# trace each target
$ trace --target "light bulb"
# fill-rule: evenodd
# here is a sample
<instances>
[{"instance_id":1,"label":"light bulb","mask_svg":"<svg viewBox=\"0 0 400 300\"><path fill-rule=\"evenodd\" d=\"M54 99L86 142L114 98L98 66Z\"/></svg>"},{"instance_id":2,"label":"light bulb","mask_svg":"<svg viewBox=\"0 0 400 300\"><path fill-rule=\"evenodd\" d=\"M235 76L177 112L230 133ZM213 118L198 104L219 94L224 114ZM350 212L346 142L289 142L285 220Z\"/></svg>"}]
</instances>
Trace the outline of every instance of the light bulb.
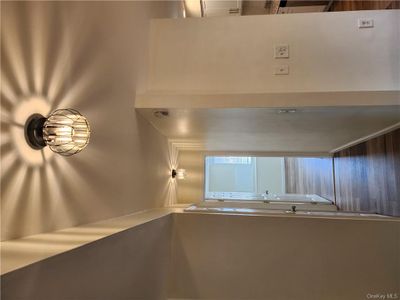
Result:
<instances>
[{"instance_id":1,"label":"light bulb","mask_svg":"<svg viewBox=\"0 0 400 300\"><path fill-rule=\"evenodd\" d=\"M72 109L61 109L55 111L49 115L43 126L43 138L45 142L51 150L62 155L66 155L67 156L75 154L83 150L88 144L90 136L90 128L87 119L77 111Z\"/></svg>"},{"instance_id":2,"label":"light bulb","mask_svg":"<svg viewBox=\"0 0 400 300\"><path fill-rule=\"evenodd\" d=\"M172 178L183 179L187 178L186 177L186 170L184 169L176 169L178 170L173 169L172 172Z\"/></svg>"},{"instance_id":3,"label":"light bulb","mask_svg":"<svg viewBox=\"0 0 400 300\"><path fill-rule=\"evenodd\" d=\"M186 177L186 170L184 169L178 169L177 172L177 179L185 179Z\"/></svg>"}]
</instances>

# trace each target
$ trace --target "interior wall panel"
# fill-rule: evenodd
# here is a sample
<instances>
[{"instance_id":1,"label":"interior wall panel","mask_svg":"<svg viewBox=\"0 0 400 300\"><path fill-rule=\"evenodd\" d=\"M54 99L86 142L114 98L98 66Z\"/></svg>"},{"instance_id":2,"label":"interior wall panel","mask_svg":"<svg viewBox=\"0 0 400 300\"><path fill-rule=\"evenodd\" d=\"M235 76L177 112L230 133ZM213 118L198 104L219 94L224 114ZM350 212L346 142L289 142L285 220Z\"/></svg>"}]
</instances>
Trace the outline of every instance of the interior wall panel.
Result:
<instances>
[{"instance_id":1,"label":"interior wall panel","mask_svg":"<svg viewBox=\"0 0 400 300\"><path fill-rule=\"evenodd\" d=\"M330 300L343 300L368 299L368 294L381 293L399 293L400 269L400 227L398 222L388 221L350 220L329 219L202 214L174 214L172 262L172 270L169 294L170 298L179 299L219 299Z\"/></svg>"},{"instance_id":2,"label":"interior wall panel","mask_svg":"<svg viewBox=\"0 0 400 300\"><path fill-rule=\"evenodd\" d=\"M167 299L167 285L171 244L172 222L172 216L169 215L107 237L97 241L60 254L8 273L1 276L1 300L8 300L129 300L137 299L146 300Z\"/></svg>"},{"instance_id":3,"label":"interior wall panel","mask_svg":"<svg viewBox=\"0 0 400 300\"><path fill-rule=\"evenodd\" d=\"M389 133L337 152L334 155L335 180L336 190L336 199L338 207L342 210L363 211L394 216L400 216L400 128Z\"/></svg>"},{"instance_id":4,"label":"interior wall panel","mask_svg":"<svg viewBox=\"0 0 400 300\"><path fill-rule=\"evenodd\" d=\"M364 10L371 10L392 9L396 9L400 8L400 2L397 0L375 0L371 1L367 0L338 0L333 3L331 11L341 11Z\"/></svg>"}]
</instances>

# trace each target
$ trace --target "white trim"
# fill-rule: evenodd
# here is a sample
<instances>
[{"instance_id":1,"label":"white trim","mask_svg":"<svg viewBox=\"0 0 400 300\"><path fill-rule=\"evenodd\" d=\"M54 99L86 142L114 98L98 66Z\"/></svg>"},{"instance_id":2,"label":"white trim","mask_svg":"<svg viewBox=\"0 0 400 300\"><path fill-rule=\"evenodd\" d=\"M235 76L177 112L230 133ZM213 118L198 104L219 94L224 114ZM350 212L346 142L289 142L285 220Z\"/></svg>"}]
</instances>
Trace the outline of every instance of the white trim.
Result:
<instances>
[{"instance_id":1,"label":"white trim","mask_svg":"<svg viewBox=\"0 0 400 300\"><path fill-rule=\"evenodd\" d=\"M257 194L258 192L258 175L257 160L256 158L252 158L253 172L253 193Z\"/></svg>"},{"instance_id":2,"label":"white trim","mask_svg":"<svg viewBox=\"0 0 400 300\"><path fill-rule=\"evenodd\" d=\"M282 157L281 162L281 173L282 179L281 177L282 183L282 194L286 194L286 172L285 161L285 157Z\"/></svg>"},{"instance_id":3,"label":"white trim","mask_svg":"<svg viewBox=\"0 0 400 300\"><path fill-rule=\"evenodd\" d=\"M207 160L207 155L204 155L203 158L204 168L204 172L203 176L204 180L203 189L203 199L201 200L205 201L206 199L207 194L209 190L209 183L207 179L208 178L209 170L209 165L207 163L206 158Z\"/></svg>"},{"instance_id":4,"label":"white trim","mask_svg":"<svg viewBox=\"0 0 400 300\"><path fill-rule=\"evenodd\" d=\"M381 130L363 137L350 142L341 146L330 151L331 154L361 143L381 135L385 134L394 130L398 128L400 128L400 122L397 123L391 126L385 128Z\"/></svg>"}]
</instances>

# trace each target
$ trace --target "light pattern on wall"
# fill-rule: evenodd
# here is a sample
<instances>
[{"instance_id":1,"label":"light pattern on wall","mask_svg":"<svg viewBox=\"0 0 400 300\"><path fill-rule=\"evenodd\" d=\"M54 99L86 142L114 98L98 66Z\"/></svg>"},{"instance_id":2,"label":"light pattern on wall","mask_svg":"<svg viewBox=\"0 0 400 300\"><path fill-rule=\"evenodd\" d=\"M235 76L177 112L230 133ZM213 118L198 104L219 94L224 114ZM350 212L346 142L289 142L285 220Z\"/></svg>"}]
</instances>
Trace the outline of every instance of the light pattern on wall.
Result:
<instances>
[{"instance_id":1,"label":"light pattern on wall","mask_svg":"<svg viewBox=\"0 0 400 300\"><path fill-rule=\"evenodd\" d=\"M93 80L93 73L88 62L82 65L81 73L72 82L70 75L72 41L68 30L75 31L78 24L66 26L67 22L66 16L55 10L53 4L45 7L40 3L24 4L2 4L1 54L1 206L3 211L8 212L1 217L2 239L18 238L21 233L28 234L52 230L54 223L58 226L69 225L74 218L78 221L81 216L73 214L76 198L88 191L88 185L83 184L87 181L76 169L76 160L68 162L61 156L56 157L49 147L38 150L33 149L27 144L24 131L25 123L30 116L36 113L45 116L60 107L79 107L79 102L83 99L82 94L87 92L87 85ZM79 182L80 189L73 195L69 190L72 186L76 186L75 182ZM83 211L86 204L79 203ZM67 197L70 201L60 201Z\"/></svg>"}]
</instances>

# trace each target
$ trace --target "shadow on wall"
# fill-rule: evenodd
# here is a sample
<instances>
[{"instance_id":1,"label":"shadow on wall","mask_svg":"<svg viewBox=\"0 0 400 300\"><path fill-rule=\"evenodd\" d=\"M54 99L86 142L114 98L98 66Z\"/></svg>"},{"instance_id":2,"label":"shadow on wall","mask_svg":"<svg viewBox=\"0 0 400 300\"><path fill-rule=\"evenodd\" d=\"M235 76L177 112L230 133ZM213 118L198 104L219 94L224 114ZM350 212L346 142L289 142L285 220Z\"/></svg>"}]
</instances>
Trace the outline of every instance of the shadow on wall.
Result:
<instances>
[{"instance_id":1,"label":"shadow on wall","mask_svg":"<svg viewBox=\"0 0 400 300\"><path fill-rule=\"evenodd\" d=\"M65 3L46 2L22 3L2 2L1 40L1 174L2 240L6 240L112 217L164 205L162 196L172 197L173 185L166 173L173 164L168 156L167 141L135 113L133 106L138 70L144 69L139 58L146 51L148 19L155 8L159 14L166 7L153 7L157 4L133 3ZM33 150L26 144L24 136L24 125L27 118L34 113L47 114L56 108L76 108L88 118L92 131L91 141L84 151L72 157L63 157L52 153L49 149ZM163 171L152 173L155 167ZM139 40L132 38L132 34L137 35Z\"/></svg>"}]
</instances>

